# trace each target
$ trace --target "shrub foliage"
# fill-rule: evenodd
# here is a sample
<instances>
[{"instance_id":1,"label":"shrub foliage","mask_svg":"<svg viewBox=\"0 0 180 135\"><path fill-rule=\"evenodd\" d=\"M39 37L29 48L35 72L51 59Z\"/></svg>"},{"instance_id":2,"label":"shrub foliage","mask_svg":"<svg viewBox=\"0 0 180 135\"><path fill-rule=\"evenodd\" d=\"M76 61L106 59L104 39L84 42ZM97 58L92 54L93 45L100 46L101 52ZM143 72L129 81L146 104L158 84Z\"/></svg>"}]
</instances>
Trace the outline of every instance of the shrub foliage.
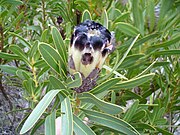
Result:
<instances>
[{"instance_id":1,"label":"shrub foliage","mask_svg":"<svg viewBox=\"0 0 180 135\"><path fill-rule=\"evenodd\" d=\"M178 0L131 0L123 2L119 0L72 0L54 0L50 1L44 0L39 1L35 0L27 0L23 1L17 0L0 0L0 64L0 71L1 91L5 93L2 83L24 88L24 97L29 103L30 112L24 111L27 115L21 123L17 131L23 134L29 131L33 135L39 127L43 124L45 125L45 134L50 135L55 134L55 119L61 115L62 123L61 131L63 135L72 135L74 133L78 135L108 134L112 133L133 135L134 134L173 134L178 127L177 122L179 119L179 100L178 95L180 94L179 83L179 77L180 35L179 37L180 4ZM114 53L109 56L102 70L98 81L98 85L89 92L78 94L71 89L81 85L82 81L80 74L76 73L73 79L67 75L67 52L70 41L71 34L75 26L87 19L91 19L101 23L111 31L115 31L116 41L116 49ZM86 119L88 124L82 122Z\"/></svg>"}]
</instances>

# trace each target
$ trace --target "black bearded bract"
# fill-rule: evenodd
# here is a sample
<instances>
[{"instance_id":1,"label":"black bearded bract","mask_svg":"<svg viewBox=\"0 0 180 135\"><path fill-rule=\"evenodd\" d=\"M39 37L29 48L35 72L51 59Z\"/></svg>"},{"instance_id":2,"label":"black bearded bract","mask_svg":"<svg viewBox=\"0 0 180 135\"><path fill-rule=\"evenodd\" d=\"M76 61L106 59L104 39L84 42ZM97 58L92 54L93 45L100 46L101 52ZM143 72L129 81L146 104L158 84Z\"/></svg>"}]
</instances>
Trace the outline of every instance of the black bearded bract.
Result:
<instances>
[{"instance_id":1,"label":"black bearded bract","mask_svg":"<svg viewBox=\"0 0 180 135\"><path fill-rule=\"evenodd\" d=\"M68 62L69 68L69 72L72 76L74 72L80 72L82 76L83 81L81 86L79 88L75 88L75 89L78 93L91 90L96 84L96 81L98 77L100 70L101 70L107 56L112 52L113 52L115 44L114 34L107 29L99 23L89 20L84 21L86 22L81 23L74 28L74 31L71 38L71 42L69 48L69 57Z\"/></svg>"}]
</instances>

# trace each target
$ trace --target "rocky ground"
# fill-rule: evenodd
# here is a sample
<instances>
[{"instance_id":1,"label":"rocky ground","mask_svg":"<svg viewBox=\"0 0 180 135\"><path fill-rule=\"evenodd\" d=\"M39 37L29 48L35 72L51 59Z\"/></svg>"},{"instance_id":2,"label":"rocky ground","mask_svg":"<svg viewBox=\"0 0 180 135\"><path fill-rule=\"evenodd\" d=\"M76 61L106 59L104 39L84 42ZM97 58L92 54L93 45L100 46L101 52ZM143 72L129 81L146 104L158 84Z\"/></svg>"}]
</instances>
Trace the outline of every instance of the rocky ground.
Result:
<instances>
[{"instance_id":1,"label":"rocky ground","mask_svg":"<svg viewBox=\"0 0 180 135\"><path fill-rule=\"evenodd\" d=\"M0 93L0 135L15 135L19 133L16 133L16 129L24 116L24 112L22 111L12 111L15 110L20 110L26 108L27 104L27 103L22 97L22 90L14 86L8 86L4 85L4 89L11 103L11 106L8 100L6 99L5 98L1 92Z\"/></svg>"}]
</instances>

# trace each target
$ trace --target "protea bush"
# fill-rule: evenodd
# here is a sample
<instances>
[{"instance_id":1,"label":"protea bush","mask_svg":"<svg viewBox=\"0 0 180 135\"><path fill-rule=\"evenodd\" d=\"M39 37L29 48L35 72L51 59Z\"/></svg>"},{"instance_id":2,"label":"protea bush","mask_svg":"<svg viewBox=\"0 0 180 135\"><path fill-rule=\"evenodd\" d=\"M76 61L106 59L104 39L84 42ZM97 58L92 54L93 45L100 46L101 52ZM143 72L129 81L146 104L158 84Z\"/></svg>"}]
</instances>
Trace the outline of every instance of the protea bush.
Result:
<instances>
[{"instance_id":1,"label":"protea bush","mask_svg":"<svg viewBox=\"0 0 180 135\"><path fill-rule=\"evenodd\" d=\"M20 110L24 112L24 117L17 128L16 134L34 134L44 124L44 133L47 135L52 135L56 134L56 126L55 122L57 118L61 118L60 123L61 128L58 132L62 135L70 135L75 134L79 135L110 134L125 134L129 135L138 134L174 134L178 132L179 116L179 76L180 36L179 32L180 8L178 0L132 0L126 1L114 0L72 0L74 1L56 0L51 1L43 0L39 1L33 0L28 1L12 0L10 1L0 0L0 54L1 90L8 101L8 96L3 88L4 84L23 88L23 98L28 101L28 107ZM69 59L68 49L72 43L71 40L75 27L87 20L92 20L100 24L109 31L114 33L114 48L107 56L101 68L96 73L98 77L90 81L84 77L81 71L70 72L68 63ZM89 55L83 59L86 63L91 57ZM14 113L17 108L13 108ZM85 85L88 81L89 85ZM82 87L83 83L86 87ZM77 90L81 87L81 91Z\"/></svg>"}]
</instances>

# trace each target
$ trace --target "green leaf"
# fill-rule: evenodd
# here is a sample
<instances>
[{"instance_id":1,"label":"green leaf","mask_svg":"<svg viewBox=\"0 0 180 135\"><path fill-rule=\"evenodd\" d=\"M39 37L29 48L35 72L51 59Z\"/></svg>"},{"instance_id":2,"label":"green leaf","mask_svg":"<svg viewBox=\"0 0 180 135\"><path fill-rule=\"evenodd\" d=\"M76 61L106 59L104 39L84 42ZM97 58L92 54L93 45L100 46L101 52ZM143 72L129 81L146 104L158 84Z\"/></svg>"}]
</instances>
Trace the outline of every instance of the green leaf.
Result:
<instances>
[{"instance_id":1,"label":"green leaf","mask_svg":"<svg viewBox=\"0 0 180 135\"><path fill-rule=\"evenodd\" d=\"M37 60L33 66L39 68L45 67L43 68L48 67L49 67L43 59L39 59L41 60Z\"/></svg>"},{"instance_id":2,"label":"green leaf","mask_svg":"<svg viewBox=\"0 0 180 135\"><path fill-rule=\"evenodd\" d=\"M27 79L31 78L32 74L31 72L28 72L24 70L20 69L19 69L16 71L16 75L23 80L29 80Z\"/></svg>"},{"instance_id":3,"label":"green leaf","mask_svg":"<svg viewBox=\"0 0 180 135\"><path fill-rule=\"evenodd\" d=\"M165 125L167 122L167 120L163 118L159 118L161 119L156 119L154 122L155 124L160 125Z\"/></svg>"},{"instance_id":4,"label":"green leaf","mask_svg":"<svg viewBox=\"0 0 180 135\"><path fill-rule=\"evenodd\" d=\"M2 58L6 60L15 60L13 59L19 60L20 58L18 55L5 53L6 52L0 52L0 58Z\"/></svg>"},{"instance_id":5,"label":"green leaf","mask_svg":"<svg viewBox=\"0 0 180 135\"><path fill-rule=\"evenodd\" d=\"M138 2L141 0L133 0L132 3L132 12L135 25L139 30L142 36L143 34L144 36L144 22L143 14L143 10L142 6L143 8L142 2Z\"/></svg>"},{"instance_id":6,"label":"green leaf","mask_svg":"<svg viewBox=\"0 0 180 135\"><path fill-rule=\"evenodd\" d=\"M119 22L114 25L119 29L119 30L128 35L134 37L138 35L139 33L138 29L133 26L130 24L122 22Z\"/></svg>"},{"instance_id":7,"label":"green leaf","mask_svg":"<svg viewBox=\"0 0 180 135\"><path fill-rule=\"evenodd\" d=\"M23 2L19 0L3 0L5 1L0 1L1 2L0 5L10 4L11 5L19 5L23 4Z\"/></svg>"},{"instance_id":8,"label":"green leaf","mask_svg":"<svg viewBox=\"0 0 180 135\"><path fill-rule=\"evenodd\" d=\"M54 89L66 89L66 87L63 82L62 82L58 79L53 76L50 76L49 78L50 82L52 85Z\"/></svg>"},{"instance_id":9,"label":"green leaf","mask_svg":"<svg viewBox=\"0 0 180 135\"><path fill-rule=\"evenodd\" d=\"M162 51L159 51L154 53L155 56L161 56L159 55L165 56L176 55L180 55L180 50L166 50Z\"/></svg>"},{"instance_id":10,"label":"green leaf","mask_svg":"<svg viewBox=\"0 0 180 135\"><path fill-rule=\"evenodd\" d=\"M150 64L150 65L139 74L136 76L136 78L144 74L150 70L157 61L156 59L155 61Z\"/></svg>"},{"instance_id":11,"label":"green leaf","mask_svg":"<svg viewBox=\"0 0 180 135\"><path fill-rule=\"evenodd\" d=\"M146 42L155 38L158 37L159 33L151 33L153 34L149 34L138 40L137 41L134 45L133 47L137 47L143 45L145 44L143 43L147 43Z\"/></svg>"},{"instance_id":12,"label":"green leaf","mask_svg":"<svg viewBox=\"0 0 180 135\"><path fill-rule=\"evenodd\" d=\"M61 118L61 124L62 122L61 127L61 134L64 135L72 135L73 133L73 120L72 109L69 97L67 97L62 101L61 106L61 113L62 111Z\"/></svg>"},{"instance_id":13,"label":"green leaf","mask_svg":"<svg viewBox=\"0 0 180 135\"><path fill-rule=\"evenodd\" d=\"M35 84L32 78L27 79L29 80L23 80L23 83L22 84L26 91L29 95L34 95L35 90L35 86L34 88Z\"/></svg>"},{"instance_id":14,"label":"green leaf","mask_svg":"<svg viewBox=\"0 0 180 135\"><path fill-rule=\"evenodd\" d=\"M111 20L109 21L114 20L121 15L121 11L115 7L115 2L113 2L107 11L107 8L106 8L108 16L109 19L107 20Z\"/></svg>"},{"instance_id":15,"label":"green leaf","mask_svg":"<svg viewBox=\"0 0 180 135\"><path fill-rule=\"evenodd\" d=\"M5 72L9 74L16 75L16 70L17 72L18 68L12 66L6 65L0 65L0 69Z\"/></svg>"},{"instance_id":16,"label":"green leaf","mask_svg":"<svg viewBox=\"0 0 180 135\"><path fill-rule=\"evenodd\" d=\"M103 26L107 28L108 30L108 16L106 10L104 10L102 14L102 18L101 19Z\"/></svg>"},{"instance_id":17,"label":"green leaf","mask_svg":"<svg viewBox=\"0 0 180 135\"><path fill-rule=\"evenodd\" d=\"M17 34L12 32L9 32L7 33L16 37L18 37L18 39L22 41L22 42L25 47L31 48L31 44L24 39L24 38Z\"/></svg>"},{"instance_id":18,"label":"green leaf","mask_svg":"<svg viewBox=\"0 0 180 135\"><path fill-rule=\"evenodd\" d=\"M135 112L131 120L129 121L135 121L135 122L140 120L145 117L146 113L146 111L145 110L141 110L139 111L135 111Z\"/></svg>"},{"instance_id":19,"label":"green leaf","mask_svg":"<svg viewBox=\"0 0 180 135\"><path fill-rule=\"evenodd\" d=\"M40 127L41 126L44 124L45 120L46 119L40 119L34 126L30 132L30 135L33 135L38 132L36 132Z\"/></svg>"},{"instance_id":20,"label":"green leaf","mask_svg":"<svg viewBox=\"0 0 180 135\"><path fill-rule=\"evenodd\" d=\"M150 33L151 32L152 32L154 28L156 19L155 16L155 12L154 14L155 8L155 4L154 0L148 0L147 3L147 18L149 22Z\"/></svg>"},{"instance_id":21,"label":"green leaf","mask_svg":"<svg viewBox=\"0 0 180 135\"><path fill-rule=\"evenodd\" d=\"M131 12L126 12L120 15L120 16L115 19L114 23L117 23L122 21L127 18L128 18L128 17L130 13Z\"/></svg>"},{"instance_id":22,"label":"green leaf","mask_svg":"<svg viewBox=\"0 0 180 135\"><path fill-rule=\"evenodd\" d=\"M35 58L35 54L36 54L38 50L38 46L39 42L40 41L36 40L30 49L29 53L28 51L28 56L31 58Z\"/></svg>"},{"instance_id":23,"label":"green leaf","mask_svg":"<svg viewBox=\"0 0 180 135\"><path fill-rule=\"evenodd\" d=\"M108 127L121 133L122 133L130 135L135 135L139 134L140 135L140 133L133 127L128 123L123 120L120 119L110 115L103 113L102 113L95 111L88 110L82 109L90 120L94 122L96 123L94 124L100 124L106 127Z\"/></svg>"},{"instance_id":24,"label":"green leaf","mask_svg":"<svg viewBox=\"0 0 180 135\"><path fill-rule=\"evenodd\" d=\"M45 122L45 135L56 135L56 124L55 126L56 113L54 110L50 115L46 117Z\"/></svg>"},{"instance_id":25,"label":"green leaf","mask_svg":"<svg viewBox=\"0 0 180 135\"><path fill-rule=\"evenodd\" d=\"M25 52L18 46L16 45L12 45L9 47L12 52L13 50L13 54L14 53L20 57L26 64L31 65L29 61L28 60L27 55L26 57Z\"/></svg>"},{"instance_id":26,"label":"green leaf","mask_svg":"<svg viewBox=\"0 0 180 135\"><path fill-rule=\"evenodd\" d=\"M130 108L129 108L127 112L125 112L125 115L123 119L124 120L128 122L130 122L136 112L137 108L139 104L139 102L137 99L133 104L133 106L132 104Z\"/></svg>"},{"instance_id":27,"label":"green leaf","mask_svg":"<svg viewBox=\"0 0 180 135\"><path fill-rule=\"evenodd\" d=\"M89 5L88 0L75 0L74 3L77 4L77 9L81 9L81 11L84 11L85 9L89 9Z\"/></svg>"},{"instance_id":28,"label":"green leaf","mask_svg":"<svg viewBox=\"0 0 180 135\"><path fill-rule=\"evenodd\" d=\"M88 128L90 127L86 125L82 120L77 117L78 116L73 115L73 118L74 122L73 120L74 131L76 134L77 135L96 135L92 129L90 128Z\"/></svg>"},{"instance_id":29,"label":"green leaf","mask_svg":"<svg viewBox=\"0 0 180 135\"><path fill-rule=\"evenodd\" d=\"M92 18L90 12L88 10L84 10L83 15L82 13L82 18L81 22L83 22L87 20L92 20Z\"/></svg>"},{"instance_id":30,"label":"green leaf","mask_svg":"<svg viewBox=\"0 0 180 135\"><path fill-rule=\"evenodd\" d=\"M158 21L158 23L157 27L162 27L162 22L165 21L166 17L164 16L166 16L168 11L171 7L174 2L174 1L167 0L163 0L161 3L160 9L160 13Z\"/></svg>"},{"instance_id":31,"label":"green leaf","mask_svg":"<svg viewBox=\"0 0 180 135\"><path fill-rule=\"evenodd\" d=\"M158 133L161 133L165 135L174 135L172 133L168 132L168 131L158 127L155 127L156 130L160 132Z\"/></svg>"},{"instance_id":32,"label":"green leaf","mask_svg":"<svg viewBox=\"0 0 180 135\"><path fill-rule=\"evenodd\" d=\"M127 56L130 51L137 40L140 34L138 34L134 39L128 48L119 62L117 60L117 62L113 68L113 70L106 76L102 79L102 81L108 78L113 72L117 70L117 69L122 63ZM119 54L117 51L117 56Z\"/></svg>"},{"instance_id":33,"label":"green leaf","mask_svg":"<svg viewBox=\"0 0 180 135\"><path fill-rule=\"evenodd\" d=\"M116 100L116 94L113 90L111 93L111 103L115 104Z\"/></svg>"},{"instance_id":34,"label":"green leaf","mask_svg":"<svg viewBox=\"0 0 180 135\"><path fill-rule=\"evenodd\" d=\"M20 132L20 134L23 134L30 130L38 120L44 112L48 106L52 101L53 99L61 90L52 90L48 92L37 105L33 110L25 122Z\"/></svg>"},{"instance_id":35,"label":"green leaf","mask_svg":"<svg viewBox=\"0 0 180 135\"><path fill-rule=\"evenodd\" d=\"M70 39L71 37L71 31L72 27L70 22L66 23L66 39Z\"/></svg>"},{"instance_id":36,"label":"green leaf","mask_svg":"<svg viewBox=\"0 0 180 135\"><path fill-rule=\"evenodd\" d=\"M9 31L10 31L13 26L17 26L16 25L20 20L23 16L24 18L24 12L21 12L11 23L11 24L6 30L4 34L5 34Z\"/></svg>"},{"instance_id":37,"label":"green leaf","mask_svg":"<svg viewBox=\"0 0 180 135\"><path fill-rule=\"evenodd\" d=\"M91 103L95 104L98 108L106 113L114 115L112 114L118 114L122 112L123 110L123 108L119 106L118 105L103 101L104 100L101 100L95 96L93 94L84 92L83 94L79 94L78 97L82 102Z\"/></svg>"},{"instance_id":38,"label":"green leaf","mask_svg":"<svg viewBox=\"0 0 180 135\"><path fill-rule=\"evenodd\" d=\"M69 95L70 95L68 91L66 90L68 89L63 89L65 90L61 90L58 95L60 102L61 102Z\"/></svg>"},{"instance_id":39,"label":"green leaf","mask_svg":"<svg viewBox=\"0 0 180 135\"><path fill-rule=\"evenodd\" d=\"M153 67L155 68L156 67L169 65L171 63L169 62L164 61L160 62L156 62Z\"/></svg>"},{"instance_id":40,"label":"green leaf","mask_svg":"<svg viewBox=\"0 0 180 135\"><path fill-rule=\"evenodd\" d=\"M123 81L119 83L116 84L115 87L112 88L120 90L118 89L123 88L129 89L127 88L133 88L137 86L139 86L144 83L148 81L153 78L155 74L154 73L150 73L150 74L143 75L137 78L134 78L127 81Z\"/></svg>"},{"instance_id":41,"label":"green leaf","mask_svg":"<svg viewBox=\"0 0 180 135\"><path fill-rule=\"evenodd\" d=\"M68 79L67 86L69 88L74 88L78 87L82 85L82 78L80 73L78 72L77 71L74 75L73 74L74 78L73 80L71 76L69 77L68 77L67 81Z\"/></svg>"},{"instance_id":42,"label":"green leaf","mask_svg":"<svg viewBox=\"0 0 180 135\"><path fill-rule=\"evenodd\" d=\"M138 129L140 129L144 130L145 129L155 131L156 129L152 126L150 124L142 123L134 123L136 124L132 124Z\"/></svg>"},{"instance_id":43,"label":"green leaf","mask_svg":"<svg viewBox=\"0 0 180 135\"><path fill-rule=\"evenodd\" d=\"M89 103L84 103L81 107L81 108L86 109L91 109L94 105L95 104ZM100 98L98 99L103 99L108 93L108 91L104 91L98 94L96 94L96 97ZM84 118L84 115L82 111L77 115L81 118Z\"/></svg>"},{"instance_id":44,"label":"green leaf","mask_svg":"<svg viewBox=\"0 0 180 135\"><path fill-rule=\"evenodd\" d=\"M59 15L62 16L62 17L65 21L66 22L70 21L68 20L69 18L67 14L68 14L67 11L68 11L66 7L67 7L65 2L60 2L62 3L57 3L58 11Z\"/></svg>"},{"instance_id":45,"label":"green leaf","mask_svg":"<svg viewBox=\"0 0 180 135\"><path fill-rule=\"evenodd\" d=\"M130 55L126 57L120 66L120 68L128 68L132 65L139 59L145 56L144 54L132 54L134 55Z\"/></svg>"},{"instance_id":46,"label":"green leaf","mask_svg":"<svg viewBox=\"0 0 180 135\"><path fill-rule=\"evenodd\" d=\"M137 99L141 100L145 99L140 95L135 93L130 90L126 90L125 93L126 95L125 96L129 98L129 97L133 99Z\"/></svg>"},{"instance_id":47,"label":"green leaf","mask_svg":"<svg viewBox=\"0 0 180 135\"><path fill-rule=\"evenodd\" d=\"M67 62L67 58L66 49L63 39L61 35L56 27L52 27L52 29L51 29L53 41L55 46L58 51L59 54L62 59L62 60L65 64Z\"/></svg>"},{"instance_id":48,"label":"green leaf","mask_svg":"<svg viewBox=\"0 0 180 135\"><path fill-rule=\"evenodd\" d=\"M42 32L42 34L41 34L41 39L40 40L41 42L46 42L49 37L48 37L48 34L49 34L49 30L48 29L46 29ZM48 38L47 38L48 37Z\"/></svg>"},{"instance_id":49,"label":"green leaf","mask_svg":"<svg viewBox=\"0 0 180 135\"><path fill-rule=\"evenodd\" d=\"M49 45L45 43L40 43L39 46L39 50L43 58L48 65L58 73L60 73L59 69L58 60L60 60L60 57L56 50Z\"/></svg>"},{"instance_id":50,"label":"green leaf","mask_svg":"<svg viewBox=\"0 0 180 135\"><path fill-rule=\"evenodd\" d=\"M177 36L177 37L167 41L154 45L153 45L148 48L152 49L155 49L164 47L168 47L178 42L180 42L180 36Z\"/></svg>"},{"instance_id":51,"label":"green leaf","mask_svg":"<svg viewBox=\"0 0 180 135\"><path fill-rule=\"evenodd\" d=\"M121 78L125 80L128 80L125 76L114 70L113 72L113 69L108 66L104 65L103 64L103 68L109 71L114 73L116 76Z\"/></svg>"},{"instance_id":52,"label":"green leaf","mask_svg":"<svg viewBox=\"0 0 180 135\"><path fill-rule=\"evenodd\" d=\"M41 27L39 26L32 25L30 26L26 26L26 29L30 31L37 32L38 34L39 30L41 33Z\"/></svg>"},{"instance_id":53,"label":"green leaf","mask_svg":"<svg viewBox=\"0 0 180 135\"><path fill-rule=\"evenodd\" d=\"M114 78L110 79L100 84L90 91L90 93L95 94L100 93L107 90L112 87L116 84L122 79L120 78Z\"/></svg>"}]
</instances>

